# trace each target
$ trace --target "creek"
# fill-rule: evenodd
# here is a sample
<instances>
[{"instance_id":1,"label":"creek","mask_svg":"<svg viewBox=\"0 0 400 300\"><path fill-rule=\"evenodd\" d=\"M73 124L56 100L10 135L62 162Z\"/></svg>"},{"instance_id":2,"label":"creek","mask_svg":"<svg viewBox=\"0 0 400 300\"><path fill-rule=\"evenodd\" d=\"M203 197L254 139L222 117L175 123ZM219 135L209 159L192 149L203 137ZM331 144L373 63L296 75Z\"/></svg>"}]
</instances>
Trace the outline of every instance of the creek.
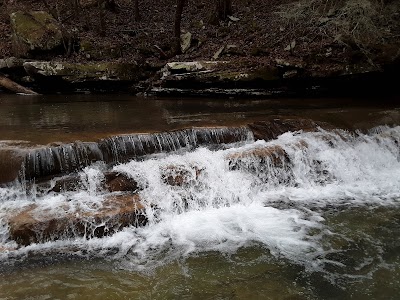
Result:
<instances>
[{"instance_id":1,"label":"creek","mask_svg":"<svg viewBox=\"0 0 400 300\"><path fill-rule=\"evenodd\" d=\"M344 299L396 299L400 293L400 97L361 99L182 99L84 95L27 97L0 94L0 172L8 172L9 153L36 151L31 173L26 158L23 172L13 181L0 185L0 299ZM122 174L135 181L135 191L147 220L118 227L92 217L106 206L110 196L117 197L125 193L105 189L106 172ZM39 219L51 216L61 224L65 218L78 217L86 221L84 230L64 229L56 233L36 232L34 238L20 243L13 232L10 220L25 213L32 214ZM257 140L247 125L256 122L300 118L329 123L329 128L288 131L269 140ZM73 188L54 190L57 178L72 174L80 182ZM78 146L67 152L68 145L87 145L96 142L100 151L94 160ZM54 167L60 160L76 162ZM112 146L103 150L102 143ZM96 233L101 227L102 235Z\"/></svg>"}]
</instances>

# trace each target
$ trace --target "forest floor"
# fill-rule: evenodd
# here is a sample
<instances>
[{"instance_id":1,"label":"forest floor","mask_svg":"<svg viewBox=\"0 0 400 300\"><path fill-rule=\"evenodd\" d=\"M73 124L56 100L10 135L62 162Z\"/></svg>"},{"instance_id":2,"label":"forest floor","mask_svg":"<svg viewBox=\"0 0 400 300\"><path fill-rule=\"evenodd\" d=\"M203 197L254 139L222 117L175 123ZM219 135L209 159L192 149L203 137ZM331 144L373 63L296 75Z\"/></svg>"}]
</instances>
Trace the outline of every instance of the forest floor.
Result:
<instances>
[{"instance_id":1,"label":"forest floor","mask_svg":"<svg viewBox=\"0 0 400 300\"><path fill-rule=\"evenodd\" d=\"M172 0L140 0L141 21L134 21L133 0L117 0L116 10L105 10L106 36L99 35L100 22L99 11L94 0L81 0L82 7L77 11L72 8L70 0L56 0L51 2L30 0L22 1L4 0L0 7L0 58L14 55L11 40L10 13L19 10L39 10L52 11L61 23L66 31L71 33L74 38L74 47L68 56L64 53L51 54L47 53L45 57L30 57L35 59L64 60L77 62L98 61L129 61L146 62L154 66L160 65L168 61L212 60L221 46L226 46L225 50L217 59L237 62L237 68L250 68L254 66L271 65L278 59L288 60L293 64L307 65L311 68L331 71L346 65L356 65L379 66L400 61L400 0L395 0L383 2L375 0L336 0L332 1L312 0L304 0L294 2L290 0L233 0L233 14L231 18L214 25L209 22L215 0L188 0L182 18L182 33L188 32L192 33L192 47L185 53L177 56L168 54L172 53L175 5L171 5ZM82 44L89 44L96 49L117 49L117 55L109 55L107 51L100 55L89 55L82 50ZM155 45L170 56L166 59L161 56Z\"/></svg>"}]
</instances>

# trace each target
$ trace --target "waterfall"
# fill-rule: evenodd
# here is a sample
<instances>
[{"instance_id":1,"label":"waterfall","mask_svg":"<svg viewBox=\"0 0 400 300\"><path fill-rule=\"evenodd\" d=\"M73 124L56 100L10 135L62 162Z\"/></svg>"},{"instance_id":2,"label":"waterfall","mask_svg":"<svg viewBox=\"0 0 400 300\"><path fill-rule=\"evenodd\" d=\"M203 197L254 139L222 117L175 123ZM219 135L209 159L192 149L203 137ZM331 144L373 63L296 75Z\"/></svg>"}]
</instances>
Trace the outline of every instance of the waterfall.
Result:
<instances>
[{"instance_id":1,"label":"waterfall","mask_svg":"<svg viewBox=\"0 0 400 300\"><path fill-rule=\"evenodd\" d=\"M352 206L400 206L400 127L381 126L366 133L353 133L340 130L306 132L300 131L287 132L268 142L263 140L254 141L247 128L202 130L198 129L147 135L143 134L120 136L103 140L97 144L79 143L61 147L47 148L31 159L28 169L43 173L46 168L81 168L79 188L58 192L51 191L56 179L51 180L48 189L37 190L31 195L22 196L17 186L0 187L0 247L16 249L15 228L19 217L34 218L38 228L46 230L55 224L60 227L51 233L38 233L33 241L38 244L23 243L21 248L0 255L3 259L14 253L71 248L77 253L84 249L94 256L114 255L126 257L131 264L138 266L146 262L157 264L162 256L167 259L204 251L232 252L241 247L255 242L264 245L271 253L305 265L315 265L327 250L322 247L319 238L330 230L325 228L322 212L329 207ZM107 177L112 177L117 187L132 181L132 191L108 189ZM104 160L109 166L88 164L95 160ZM230 144L223 147L208 147L219 143Z\"/></svg>"},{"instance_id":2,"label":"waterfall","mask_svg":"<svg viewBox=\"0 0 400 300\"><path fill-rule=\"evenodd\" d=\"M252 141L254 139L250 130L246 127L223 127L219 128L195 128L162 133L144 134L135 134L116 136L100 140L99 142L78 142L57 146L34 149L26 153L24 164L24 179L31 179L60 174L65 174L79 170L95 162L102 161L108 164L114 164L124 162L134 158L139 158L148 155L183 150L190 151L200 146L215 147L223 147L224 144Z\"/></svg>"}]
</instances>

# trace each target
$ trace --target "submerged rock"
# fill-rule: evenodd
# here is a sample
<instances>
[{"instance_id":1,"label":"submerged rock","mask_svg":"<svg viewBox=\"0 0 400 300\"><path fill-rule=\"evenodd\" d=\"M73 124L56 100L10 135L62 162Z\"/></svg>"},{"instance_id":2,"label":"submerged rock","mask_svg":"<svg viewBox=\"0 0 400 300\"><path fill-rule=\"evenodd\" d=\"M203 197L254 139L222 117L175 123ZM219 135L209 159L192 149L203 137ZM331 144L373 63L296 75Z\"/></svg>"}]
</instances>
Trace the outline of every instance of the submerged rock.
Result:
<instances>
[{"instance_id":1,"label":"submerged rock","mask_svg":"<svg viewBox=\"0 0 400 300\"><path fill-rule=\"evenodd\" d=\"M44 11L37 11L25 12L19 11L11 14L10 19L13 32L13 44L15 53L20 56L26 56L29 52L36 51L50 51L62 46L63 44L63 35L60 24L48 13Z\"/></svg>"},{"instance_id":2,"label":"submerged rock","mask_svg":"<svg viewBox=\"0 0 400 300\"><path fill-rule=\"evenodd\" d=\"M112 195L107 197L103 202L102 207L96 210L68 212L68 208L61 206L51 210L42 208L39 204L33 204L24 210L16 214L8 220L9 230L11 239L24 246L34 243L40 243L57 240L63 238L79 237L83 236L87 238L100 237L114 233L126 226L134 225L135 226L144 225L147 221L144 211L144 206L140 203L140 199L138 195L125 194L123 195Z\"/></svg>"}]
</instances>

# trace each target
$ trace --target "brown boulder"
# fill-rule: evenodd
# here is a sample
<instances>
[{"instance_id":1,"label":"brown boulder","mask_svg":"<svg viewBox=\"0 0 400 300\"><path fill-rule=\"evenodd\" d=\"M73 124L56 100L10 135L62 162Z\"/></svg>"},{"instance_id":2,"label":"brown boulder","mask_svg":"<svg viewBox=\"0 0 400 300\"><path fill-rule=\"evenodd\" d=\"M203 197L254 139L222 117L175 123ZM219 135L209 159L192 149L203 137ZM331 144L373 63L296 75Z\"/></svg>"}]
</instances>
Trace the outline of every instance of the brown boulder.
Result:
<instances>
[{"instance_id":1,"label":"brown boulder","mask_svg":"<svg viewBox=\"0 0 400 300\"><path fill-rule=\"evenodd\" d=\"M230 170L241 170L255 175L263 182L268 182L280 184L291 184L293 180L293 176L291 168L291 161L285 150L279 146L267 146L269 147L257 148L237 153L229 154L226 158L228 162Z\"/></svg>"},{"instance_id":2,"label":"brown boulder","mask_svg":"<svg viewBox=\"0 0 400 300\"><path fill-rule=\"evenodd\" d=\"M75 191L82 187L81 177L77 174L72 174L74 175L65 176L57 180L56 181L53 188L50 190L57 193L68 191Z\"/></svg>"},{"instance_id":3,"label":"brown boulder","mask_svg":"<svg viewBox=\"0 0 400 300\"><path fill-rule=\"evenodd\" d=\"M138 226L146 223L147 219L144 213L144 206L140 203L140 199L138 195L113 195L105 199L101 208L95 211L76 213L73 214L69 213L61 206L57 210L57 214L44 210L38 204L33 204L15 215L8 220L11 239L15 240L20 245L28 245L34 243L38 243L57 240L61 238L69 237L84 236L88 238L95 237L100 237L114 233L130 225Z\"/></svg>"},{"instance_id":4,"label":"brown boulder","mask_svg":"<svg viewBox=\"0 0 400 300\"><path fill-rule=\"evenodd\" d=\"M24 159L24 153L20 151L11 149L0 149L0 185L6 183L16 180L21 174L21 169Z\"/></svg>"},{"instance_id":5,"label":"brown boulder","mask_svg":"<svg viewBox=\"0 0 400 300\"><path fill-rule=\"evenodd\" d=\"M171 165L162 170L162 178L165 183L172 186L183 186L188 184L193 181L197 180L202 171L202 170L195 166L189 168L185 166L177 165Z\"/></svg>"},{"instance_id":6,"label":"brown boulder","mask_svg":"<svg viewBox=\"0 0 400 300\"><path fill-rule=\"evenodd\" d=\"M267 121L257 122L247 125L251 129L256 140L265 140L267 141L275 139L280 135L286 132L292 132L301 130L306 131L316 131L320 126L325 128L329 126L324 123L317 123L309 119L302 119L275 119Z\"/></svg>"},{"instance_id":7,"label":"brown boulder","mask_svg":"<svg viewBox=\"0 0 400 300\"><path fill-rule=\"evenodd\" d=\"M111 192L119 192L117 191L126 192L134 192L138 190L138 185L136 181L125 174L117 172L108 172L104 174L106 179L106 183L105 185L107 189Z\"/></svg>"}]
</instances>

